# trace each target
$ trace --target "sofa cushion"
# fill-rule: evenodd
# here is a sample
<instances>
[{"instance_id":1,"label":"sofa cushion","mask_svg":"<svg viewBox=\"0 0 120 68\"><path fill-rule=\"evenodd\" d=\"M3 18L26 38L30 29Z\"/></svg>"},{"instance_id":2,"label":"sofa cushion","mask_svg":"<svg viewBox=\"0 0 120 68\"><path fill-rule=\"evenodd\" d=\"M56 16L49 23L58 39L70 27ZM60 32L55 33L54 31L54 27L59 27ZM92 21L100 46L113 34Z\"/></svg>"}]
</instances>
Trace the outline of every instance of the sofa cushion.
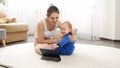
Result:
<instances>
[{"instance_id":1,"label":"sofa cushion","mask_svg":"<svg viewBox=\"0 0 120 68\"><path fill-rule=\"evenodd\" d=\"M16 22L16 18L8 18L8 22L6 23L15 23Z\"/></svg>"},{"instance_id":2,"label":"sofa cushion","mask_svg":"<svg viewBox=\"0 0 120 68\"><path fill-rule=\"evenodd\" d=\"M8 18L4 17L2 18L0 18L0 24L6 24L8 22Z\"/></svg>"},{"instance_id":3,"label":"sofa cushion","mask_svg":"<svg viewBox=\"0 0 120 68\"><path fill-rule=\"evenodd\" d=\"M0 12L0 18L6 17L6 14L1 11Z\"/></svg>"},{"instance_id":4,"label":"sofa cushion","mask_svg":"<svg viewBox=\"0 0 120 68\"><path fill-rule=\"evenodd\" d=\"M20 32L24 31L28 31L28 24L26 23L11 23L7 24L0 24L0 29L6 29L7 34L9 31L9 33L12 32L18 32L22 31Z\"/></svg>"}]
</instances>

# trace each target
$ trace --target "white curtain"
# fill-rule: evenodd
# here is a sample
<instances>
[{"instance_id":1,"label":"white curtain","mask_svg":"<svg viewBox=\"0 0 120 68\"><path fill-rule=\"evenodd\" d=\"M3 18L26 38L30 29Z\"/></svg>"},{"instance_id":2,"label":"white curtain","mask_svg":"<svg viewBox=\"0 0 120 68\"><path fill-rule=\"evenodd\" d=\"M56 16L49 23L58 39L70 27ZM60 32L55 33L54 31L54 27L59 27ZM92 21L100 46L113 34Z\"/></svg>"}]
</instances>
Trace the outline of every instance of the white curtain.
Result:
<instances>
[{"instance_id":1,"label":"white curtain","mask_svg":"<svg viewBox=\"0 0 120 68\"><path fill-rule=\"evenodd\" d=\"M96 29L96 25L97 27L95 20L95 15L96 17L95 13L97 0L7 0L7 3L6 10L7 8L6 12L9 17L16 17L18 23L22 23L25 22L29 24L29 35L34 35L35 28L37 23L43 18L46 17L46 11L50 3L54 4L55 5L59 8L60 12L60 19L63 23L65 20L69 20L72 23L74 28L77 28L78 31L77 32L78 38L83 39L91 40L95 40L97 38L98 40L98 33L99 29Z\"/></svg>"}]
</instances>

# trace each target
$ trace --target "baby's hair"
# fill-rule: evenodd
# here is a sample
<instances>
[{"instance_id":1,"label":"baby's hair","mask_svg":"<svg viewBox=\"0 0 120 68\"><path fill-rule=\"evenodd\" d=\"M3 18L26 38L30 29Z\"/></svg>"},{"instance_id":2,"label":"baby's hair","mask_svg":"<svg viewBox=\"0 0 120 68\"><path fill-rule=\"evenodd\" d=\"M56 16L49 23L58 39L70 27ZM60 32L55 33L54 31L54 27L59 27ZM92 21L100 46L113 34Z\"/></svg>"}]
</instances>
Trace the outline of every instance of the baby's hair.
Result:
<instances>
[{"instance_id":1,"label":"baby's hair","mask_svg":"<svg viewBox=\"0 0 120 68\"><path fill-rule=\"evenodd\" d=\"M51 4L50 4L49 8L47 10L47 16L49 16L54 12L59 14L59 10L55 5Z\"/></svg>"},{"instance_id":2,"label":"baby's hair","mask_svg":"<svg viewBox=\"0 0 120 68\"><path fill-rule=\"evenodd\" d=\"M72 30L72 25L69 21L66 21L62 24L67 24L71 32L72 32L73 28Z\"/></svg>"}]
</instances>

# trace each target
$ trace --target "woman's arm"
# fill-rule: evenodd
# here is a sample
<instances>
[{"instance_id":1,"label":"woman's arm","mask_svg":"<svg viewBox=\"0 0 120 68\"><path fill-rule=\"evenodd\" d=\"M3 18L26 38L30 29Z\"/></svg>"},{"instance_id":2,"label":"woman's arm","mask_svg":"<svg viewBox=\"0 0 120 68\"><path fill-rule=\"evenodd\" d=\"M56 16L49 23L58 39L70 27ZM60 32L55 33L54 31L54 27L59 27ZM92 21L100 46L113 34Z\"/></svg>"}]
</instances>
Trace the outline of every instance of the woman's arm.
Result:
<instances>
[{"instance_id":1,"label":"woman's arm","mask_svg":"<svg viewBox=\"0 0 120 68\"><path fill-rule=\"evenodd\" d=\"M65 45L69 42L71 41L68 36L63 37L58 43L57 41L57 45L60 47L63 47Z\"/></svg>"},{"instance_id":2,"label":"woman's arm","mask_svg":"<svg viewBox=\"0 0 120 68\"><path fill-rule=\"evenodd\" d=\"M73 29L72 34L74 35L70 35L69 38L71 41L76 42L77 36L77 29Z\"/></svg>"},{"instance_id":3,"label":"woman's arm","mask_svg":"<svg viewBox=\"0 0 120 68\"><path fill-rule=\"evenodd\" d=\"M76 37L78 36L74 35L69 35L69 39L74 42L76 42Z\"/></svg>"},{"instance_id":4,"label":"woman's arm","mask_svg":"<svg viewBox=\"0 0 120 68\"><path fill-rule=\"evenodd\" d=\"M55 39L51 40L53 39L45 39L44 36L44 24L41 22L39 22L37 26L37 33L38 31L37 35L37 39L36 39L38 43L43 43L52 44L57 42L57 40Z\"/></svg>"}]
</instances>

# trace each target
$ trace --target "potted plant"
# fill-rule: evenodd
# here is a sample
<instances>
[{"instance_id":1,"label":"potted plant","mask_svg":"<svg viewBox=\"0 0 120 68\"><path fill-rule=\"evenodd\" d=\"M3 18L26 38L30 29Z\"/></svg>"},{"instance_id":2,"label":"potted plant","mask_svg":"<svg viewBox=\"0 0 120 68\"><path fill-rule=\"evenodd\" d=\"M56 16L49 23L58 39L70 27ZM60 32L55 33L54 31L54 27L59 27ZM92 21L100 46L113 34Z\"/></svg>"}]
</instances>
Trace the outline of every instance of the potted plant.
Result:
<instances>
[{"instance_id":1,"label":"potted plant","mask_svg":"<svg viewBox=\"0 0 120 68\"><path fill-rule=\"evenodd\" d=\"M6 0L0 0L0 5L2 3L4 6L6 4Z\"/></svg>"}]
</instances>

